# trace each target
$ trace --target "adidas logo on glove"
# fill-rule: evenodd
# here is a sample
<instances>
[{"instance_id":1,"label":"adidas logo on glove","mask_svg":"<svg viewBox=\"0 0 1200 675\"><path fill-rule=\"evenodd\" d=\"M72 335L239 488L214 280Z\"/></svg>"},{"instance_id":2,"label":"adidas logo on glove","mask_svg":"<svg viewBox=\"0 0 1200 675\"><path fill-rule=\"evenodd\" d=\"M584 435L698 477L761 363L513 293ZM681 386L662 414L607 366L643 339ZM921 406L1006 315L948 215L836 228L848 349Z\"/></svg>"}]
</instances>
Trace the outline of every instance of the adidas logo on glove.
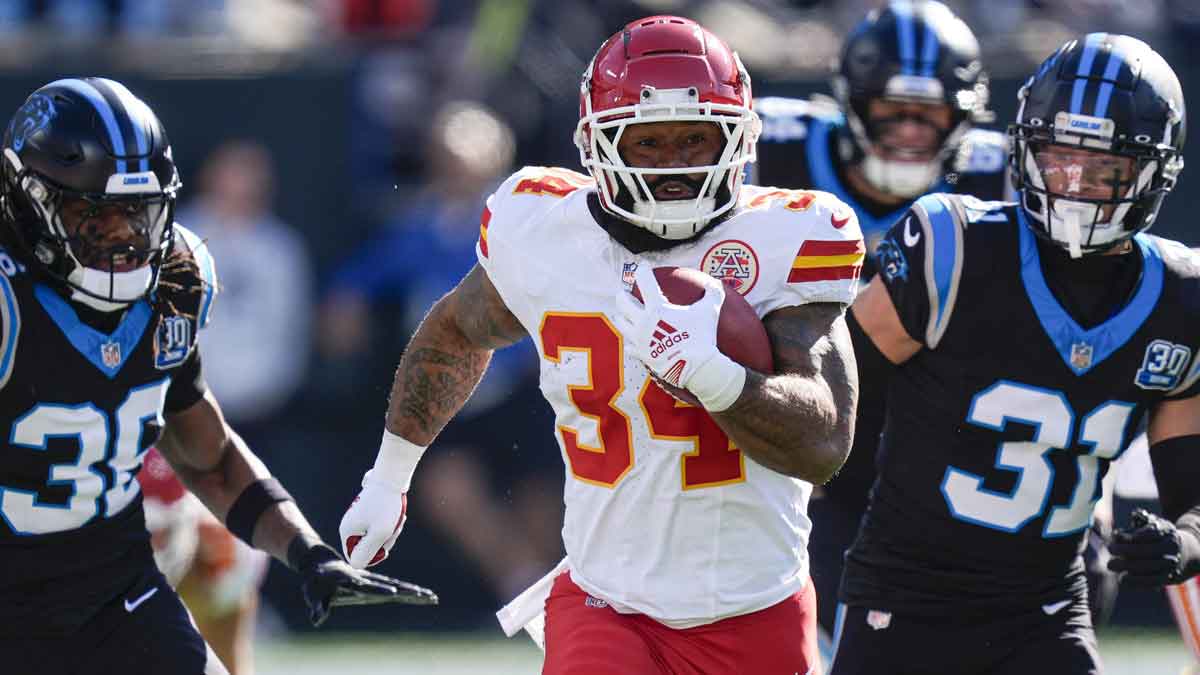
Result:
<instances>
[{"instance_id":1,"label":"adidas logo on glove","mask_svg":"<svg viewBox=\"0 0 1200 675\"><path fill-rule=\"evenodd\" d=\"M657 326L658 329L652 335L650 357L655 358L665 352L668 348L681 343L689 338L689 333L685 331L681 332L676 329L665 321L659 320Z\"/></svg>"}]
</instances>

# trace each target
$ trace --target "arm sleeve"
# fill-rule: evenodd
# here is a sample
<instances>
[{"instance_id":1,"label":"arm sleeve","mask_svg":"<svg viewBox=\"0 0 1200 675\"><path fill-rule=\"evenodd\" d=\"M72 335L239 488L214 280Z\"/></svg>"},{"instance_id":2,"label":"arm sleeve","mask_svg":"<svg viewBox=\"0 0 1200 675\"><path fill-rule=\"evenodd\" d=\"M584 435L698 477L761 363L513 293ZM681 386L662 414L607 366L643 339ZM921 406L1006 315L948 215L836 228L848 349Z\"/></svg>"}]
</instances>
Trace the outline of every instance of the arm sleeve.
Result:
<instances>
[{"instance_id":1,"label":"arm sleeve","mask_svg":"<svg viewBox=\"0 0 1200 675\"><path fill-rule=\"evenodd\" d=\"M1200 435L1187 435L1168 439L1151 445L1149 450L1163 514L1174 522L1187 512L1200 506Z\"/></svg>"},{"instance_id":2,"label":"arm sleeve","mask_svg":"<svg viewBox=\"0 0 1200 675\"><path fill-rule=\"evenodd\" d=\"M963 232L958 211L941 195L927 195L919 200L889 231L875 251L880 276L886 287L906 332L924 346L934 350L944 334L952 314L962 273L963 255Z\"/></svg>"},{"instance_id":3,"label":"arm sleeve","mask_svg":"<svg viewBox=\"0 0 1200 675\"><path fill-rule=\"evenodd\" d=\"M202 398L207 390L207 385L203 377L199 345L192 349L191 355L179 366L172 370L171 381L166 394L164 409L167 414L180 412L192 406Z\"/></svg>"},{"instance_id":4,"label":"arm sleeve","mask_svg":"<svg viewBox=\"0 0 1200 675\"><path fill-rule=\"evenodd\" d=\"M1181 536L1183 566L1182 579L1190 578L1200 572L1200 435L1188 435L1169 439L1155 444L1149 448L1163 514L1175 524Z\"/></svg>"}]
</instances>

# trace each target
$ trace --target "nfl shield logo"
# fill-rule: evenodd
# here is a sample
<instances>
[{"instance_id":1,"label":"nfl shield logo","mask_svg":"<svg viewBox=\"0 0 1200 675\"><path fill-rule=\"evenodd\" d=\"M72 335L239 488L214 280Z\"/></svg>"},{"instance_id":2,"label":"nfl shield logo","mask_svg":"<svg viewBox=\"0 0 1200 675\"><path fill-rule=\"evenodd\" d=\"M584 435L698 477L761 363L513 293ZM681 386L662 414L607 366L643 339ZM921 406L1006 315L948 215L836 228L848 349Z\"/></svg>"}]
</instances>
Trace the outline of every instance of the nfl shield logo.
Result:
<instances>
[{"instance_id":1,"label":"nfl shield logo","mask_svg":"<svg viewBox=\"0 0 1200 675\"><path fill-rule=\"evenodd\" d=\"M1091 367L1093 358L1093 347L1086 343L1073 343L1071 349L1070 362L1073 367L1077 369L1086 369Z\"/></svg>"},{"instance_id":2,"label":"nfl shield logo","mask_svg":"<svg viewBox=\"0 0 1200 675\"><path fill-rule=\"evenodd\" d=\"M120 365L122 358L120 344L116 342L108 342L101 345L101 355L103 364L109 368L115 368Z\"/></svg>"},{"instance_id":3,"label":"nfl shield logo","mask_svg":"<svg viewBox=\"0 0 1200 675\"><path fill-rule=\"evenodd\" d=\"M869 610L866 619L868 625L877 631L888 628L892 617L890 612L878 610Z\"/></svg>"},{"instance_id":4,"label":"nfl shield logo","mask_svg":"<svg viewBox=\"0 0 1200 675\"><path fill-rule=\"evenodd\" d=\"M635 274L638 264L636 261L623 264L622 275L622 282L627 292L632 292L635 281Z\"/></svg>"}]
</instances>

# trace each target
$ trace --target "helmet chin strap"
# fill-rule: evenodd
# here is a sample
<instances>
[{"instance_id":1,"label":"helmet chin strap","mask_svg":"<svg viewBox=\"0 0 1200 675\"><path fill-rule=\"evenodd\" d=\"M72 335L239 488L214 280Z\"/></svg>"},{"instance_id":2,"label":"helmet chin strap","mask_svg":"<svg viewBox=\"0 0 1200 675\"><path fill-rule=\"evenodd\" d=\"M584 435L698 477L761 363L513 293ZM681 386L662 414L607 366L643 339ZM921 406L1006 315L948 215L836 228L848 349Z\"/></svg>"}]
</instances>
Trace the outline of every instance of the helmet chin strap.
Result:
<instances>
[{"instance_id":1,"label":"helmet chin strap","mask_svg":"<svg viewBox=\"0 0 1200 675\"><path fill-rule=\"evenodd\" d=\"M941 166L941 161L927 162L905 162L890 160L884 160L869 151L862 161L863 174L867 181L881 190L898 197L911 198L925 193L936 182Z\"/></svg>"},{"instance_id":2,"label":"helmet chin strap","mask_svg":"<svg viewBox=\"0 0 1200 675\"><path fill-rule=\"evenodd\" d=\"M87 292L76 289L72 291L71 299L100 311L109 312L125 309L144 295L149 288L153 277L153 269L148 265L131 271L114 273L85 267L78 265L68 276L68 281ZM105 301L105 297L114 299Z\"/></svg>"},{"instance_id":3,"label":"helmet chin strap","mask_svg":"<svg viewBox=\"0 0 1200 675\"><path fill-rule=\"evenodd\" d=\"M678 221L694 219L688 231L686 223L670 228L651 226L646 227L660 237L667 239L685 239L691 237L709 220L703 216L715 212L715 199L711 197L703 197L680 200L647 202L639 200L633 204L633 213L654 223L658 220Z\"/></svg>"},{"instance_id":4,"label":"helmet chin strap","mask_svg":"<svg viewBox=\"0 0 1200 675\"><path fill-rule=\"evenodd\" d=\"M1050 230L1052 238L1058 241L1066 243L1071 258L1076 259L1082 257L1082 230L1085 223L1091 225L1095 220L1099 207L1093 204L1089 204L1067 200L1056 199L1050 210Z\"/></svg>"}]
</instances>

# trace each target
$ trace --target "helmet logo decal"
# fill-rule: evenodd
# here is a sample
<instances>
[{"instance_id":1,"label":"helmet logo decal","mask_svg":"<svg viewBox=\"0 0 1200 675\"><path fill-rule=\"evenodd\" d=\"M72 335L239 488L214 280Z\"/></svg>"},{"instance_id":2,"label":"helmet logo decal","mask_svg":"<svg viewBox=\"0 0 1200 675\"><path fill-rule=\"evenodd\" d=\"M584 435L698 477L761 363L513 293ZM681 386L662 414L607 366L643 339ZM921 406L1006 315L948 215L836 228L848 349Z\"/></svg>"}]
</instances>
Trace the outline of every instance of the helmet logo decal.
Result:
<instances>
[{"instance_id":1,"label":"helmet logo decal","mask_svg":"<svg viewBox=\"0 0 1200 675\"><path fill-rule=\"evenodd\" d=\"M12 149L19 153L27 141L34 134L47 126L56 114L55 106L47 95L35 94L24 103L14 116L10 125L10 131L12 138Z\"/></svg>"}]
</instances>

